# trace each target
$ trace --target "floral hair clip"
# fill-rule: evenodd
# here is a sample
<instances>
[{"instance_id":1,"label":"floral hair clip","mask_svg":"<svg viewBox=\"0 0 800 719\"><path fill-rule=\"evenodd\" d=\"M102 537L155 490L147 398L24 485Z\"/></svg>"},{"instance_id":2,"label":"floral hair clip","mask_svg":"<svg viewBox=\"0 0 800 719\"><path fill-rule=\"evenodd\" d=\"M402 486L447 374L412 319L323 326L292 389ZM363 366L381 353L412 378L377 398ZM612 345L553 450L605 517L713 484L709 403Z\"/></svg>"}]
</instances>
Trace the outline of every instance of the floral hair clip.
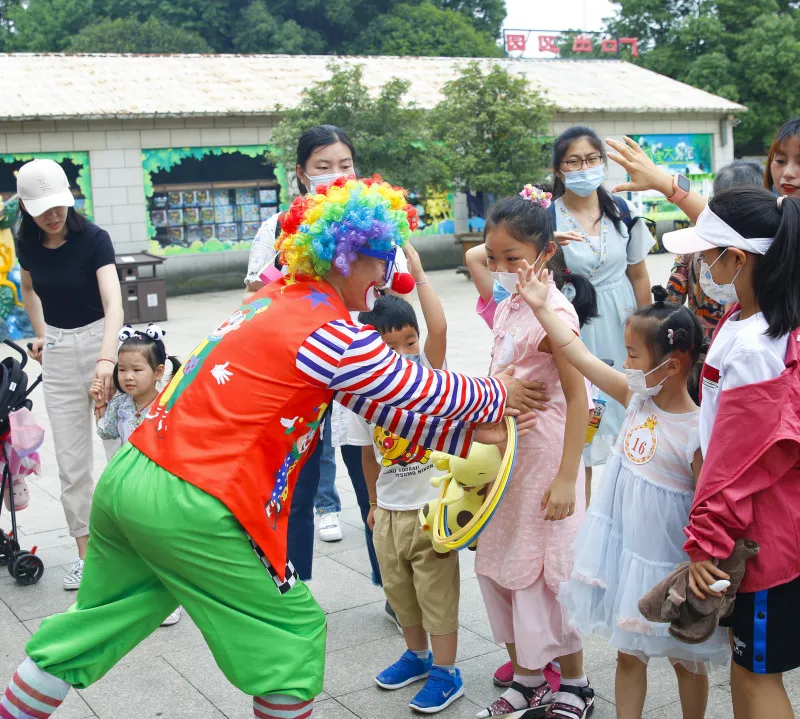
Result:
<instances>
[{"instance_id":1,"label":"floral hair clip","mask_svg":"<svg viewBox=\"0 0 800 719\"><path fill-rule=\"evenodd\" d=\"M672 346L674 343L674 330L672 329L668 329L667 331L667 335L669 343Z\"/></svg>"},{"instance_id":2,"label":"floral hair clip","mask_svg":"<svg viewBox=\"0 0 800 719\"><path fill-rule=\"evenodd\" d=\"M524 199L535 203L546 209L551 205L552 197L552 193L546 192L531 184L526 184L522 191L518 195Z\"/></svg>"}]
</instances>

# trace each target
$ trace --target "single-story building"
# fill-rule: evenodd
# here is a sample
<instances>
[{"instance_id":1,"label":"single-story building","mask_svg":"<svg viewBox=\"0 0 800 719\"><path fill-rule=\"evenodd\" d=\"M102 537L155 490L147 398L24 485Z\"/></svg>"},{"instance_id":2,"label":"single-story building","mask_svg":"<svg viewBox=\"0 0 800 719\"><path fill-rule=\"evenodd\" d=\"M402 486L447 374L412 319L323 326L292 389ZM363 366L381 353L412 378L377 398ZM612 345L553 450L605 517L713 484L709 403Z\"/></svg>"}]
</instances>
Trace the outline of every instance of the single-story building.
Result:
<instances>
[{"instance_id":1,"label":"single-story building","mask_svg":"<svg viewBox=\"0 0 800 719\"><path fill-rule=\"evenodd\" d=\"M42 155L61 161L74 185L79 207L110 233L119 254L148 250L166 256L165 271L171 292L241 283L249 244L260 222L275 212L293 192L293 181L265 158L271 134L280 117L276 106L295 106L305 88L328 74L329 57L264 55L180 55L158 56L114 55L0 54L0 75L3 89L0 110L0 196L14 194L14 170L23 162ZM632 135L647 146L657 161L680 170L702 184L733 157L732 127L743 106L618 60L491 60L524 77L555 105L551 136L577 123L591 126L602 136ZM426 109L438 104L442 87L469 59L405 57L337 57L344 64L363 64L365 83L375 91L392 76L411 79L414 102ZM430 266L454 266L461 256L454 235L481 228L481 217L471 217L466 198L453 195L423 199L426 223L416 244ZM608 180L610 186L625 178L619 167L611 165Z\"/></svg>"}]
</instances>

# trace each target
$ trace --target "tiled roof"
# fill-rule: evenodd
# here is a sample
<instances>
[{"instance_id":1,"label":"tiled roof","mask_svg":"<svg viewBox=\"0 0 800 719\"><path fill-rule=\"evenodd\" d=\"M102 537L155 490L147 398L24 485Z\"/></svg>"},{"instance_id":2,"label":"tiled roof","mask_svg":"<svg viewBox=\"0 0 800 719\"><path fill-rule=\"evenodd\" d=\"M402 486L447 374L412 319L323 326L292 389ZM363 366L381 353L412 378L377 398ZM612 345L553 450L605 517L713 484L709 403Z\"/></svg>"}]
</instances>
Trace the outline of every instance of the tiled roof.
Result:
<instances>
[{"instance_id":1,"label":"tiled roof","mask_svg":"<svg viewBox=\"0 0 800 719\"><path fill-rule=\"evenodd\" d=\"M273 113L277 106L294 107L306 86L327 75L328 56L249 55L118 55L0 54L0 120L115 118L265 114ZM745 111L745 107L621 60L522 60L490 60L504 65L511 71L527 77L532 86L544 92L561 112L644 112L671 113L704 112L724 114ZM455 77L467 58L385 57L339 57L339 62L363 64L366 84L375 91L393 75L412 80L411 94L419 106L429 108L439 102L442 84Z\"/></svg>"}]
</instances>

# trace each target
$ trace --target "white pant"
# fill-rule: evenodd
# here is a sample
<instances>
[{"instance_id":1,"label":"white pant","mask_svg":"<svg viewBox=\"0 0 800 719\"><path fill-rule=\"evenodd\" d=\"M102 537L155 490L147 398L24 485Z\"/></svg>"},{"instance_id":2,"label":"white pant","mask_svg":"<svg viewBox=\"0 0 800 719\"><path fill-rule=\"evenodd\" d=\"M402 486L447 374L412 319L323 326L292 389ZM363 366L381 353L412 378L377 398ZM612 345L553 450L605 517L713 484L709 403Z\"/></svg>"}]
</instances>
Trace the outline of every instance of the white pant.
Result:
<instances>
[{"instance_id":1,"label":"white pant","mask_svg":"<svg viewBox=\"0 0 800 719\"><path fill-rule=\"evenodd\" d=\"M61 497L70 536L77 537L89 535L89 518L94 485L92 476L93 462L92 448L94 427L92 402L89 393L103 337L104 323L102 319L84 327L68 330L47 326L42 360L44 400L53 435L61 488Z\"/></svg>"}]
</instances>

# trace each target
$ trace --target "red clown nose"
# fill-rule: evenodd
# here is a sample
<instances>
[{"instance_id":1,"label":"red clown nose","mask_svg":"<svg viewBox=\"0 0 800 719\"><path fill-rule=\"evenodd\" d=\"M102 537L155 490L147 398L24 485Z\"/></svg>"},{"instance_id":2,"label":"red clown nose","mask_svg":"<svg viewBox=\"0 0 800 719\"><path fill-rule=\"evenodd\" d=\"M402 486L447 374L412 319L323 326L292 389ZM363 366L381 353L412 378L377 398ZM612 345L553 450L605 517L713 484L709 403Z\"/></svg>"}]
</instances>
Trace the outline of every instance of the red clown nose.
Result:
<instances>
[{"instance_id":1,"label":"red clown nose","mask_svg":"<svg viewBox=\"0 0 800 719\"><path fill-rule=\"evenodd\" d=\"M395 272L392 279L391 290L396 293L402 295L410 293L415 287L416 283L412 275L408 273L399 272Z\"/></svg>"}]
</instances>

